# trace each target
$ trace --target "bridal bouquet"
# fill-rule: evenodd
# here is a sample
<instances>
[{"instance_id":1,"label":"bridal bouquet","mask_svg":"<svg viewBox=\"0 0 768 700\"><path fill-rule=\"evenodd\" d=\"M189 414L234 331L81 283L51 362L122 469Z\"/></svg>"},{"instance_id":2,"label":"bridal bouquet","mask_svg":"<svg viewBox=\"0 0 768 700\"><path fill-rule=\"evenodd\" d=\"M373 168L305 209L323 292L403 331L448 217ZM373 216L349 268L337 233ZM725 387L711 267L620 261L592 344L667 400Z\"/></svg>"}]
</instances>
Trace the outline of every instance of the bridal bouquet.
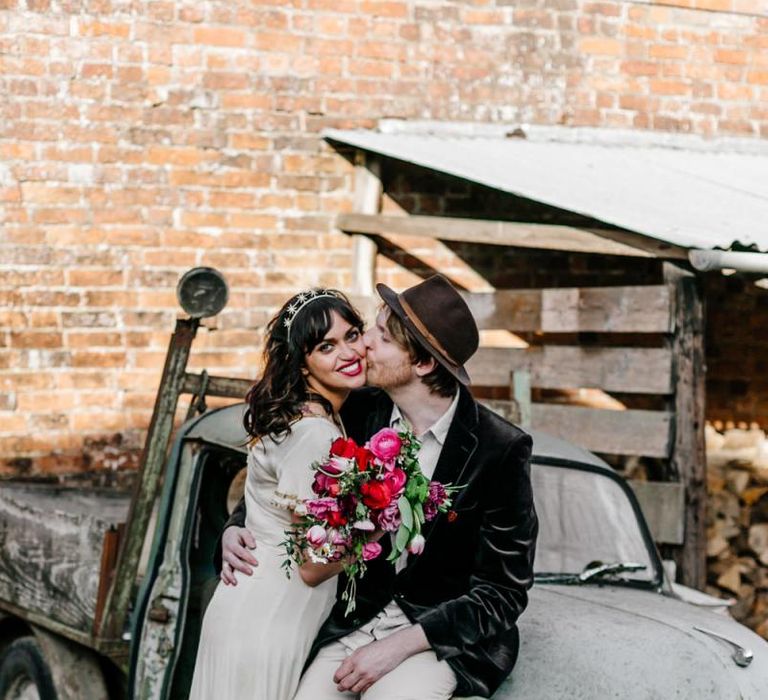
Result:
<instances>
[{"instance_id":1,"label":"bridal bouquet","mask_svg":"<svg viewBox=\"0 0 768 700\"><path fill-rule=\"evenodd\" d=\"M283 564L289 576L293 561L300 565L307 558L316 563L342 562L348 583L341 599L347 601L346 616L355 608L356 580L365 573L367 562L382 555L382 546L370 536L375 532L392 533L392 549L386 561L394 563L406 549L413 554L421 554L425 539L421 534L422 525L450 507L452 494L457 488L427 480L421 471L417 458L420 445L412 431L384 428L371 437L363 447L351 439L339 438L332 443L329 455L324 459L311 465L315 473L312 489L317 497L302 501L294 511L301 519L287 534L284 544L289 556Z\"/></svg>"}]
</instances>

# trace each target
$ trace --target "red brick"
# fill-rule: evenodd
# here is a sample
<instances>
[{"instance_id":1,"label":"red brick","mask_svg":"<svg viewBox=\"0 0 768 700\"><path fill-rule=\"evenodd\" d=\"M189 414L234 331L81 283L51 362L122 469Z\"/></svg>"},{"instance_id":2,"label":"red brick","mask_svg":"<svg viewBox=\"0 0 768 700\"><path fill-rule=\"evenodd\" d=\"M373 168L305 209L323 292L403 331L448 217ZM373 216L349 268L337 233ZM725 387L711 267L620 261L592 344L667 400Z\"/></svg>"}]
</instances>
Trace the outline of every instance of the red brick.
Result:
<instances>
[{"instance_id":1,"label":"red brick","mask_svg":"<svg viewBox=\"0 0 768 700\"><path fill-rule=\"evenodd\" d=\"M25 331L19 332L11 333L11 346L17 348L57 348L62 346L62 337L61 333L51 332L45 332Z\"/></svg>"},{"instance_id":2,"label":"red brick","mask_svg":"<svg viewBox=\"0 0 768 700\"><path fill-rule=\"evenodd\" d=\"M743 65L747 64L749 60L749 55L746 51L742 50L719 49L714 52L714 60L719 63Z\"/></svg>"},{"instance_id":3,"label":"red brick","mask_svg":"<svg viewBox=\"0 0 768 700\"><path fill-rule=\"evenodd\" d=\"M590 37L592 38L582 39L579 45L580 50L586 54L619 56L623 53L624 49L622 42L618 40L600 37Z\"/></svg>"},{"instance_id":4,"label":"red brick","mask_svg":"<svg viewBox=\"0 0 768 700\"><path fill-rule=\"evenodd\" d=\"M763 71L749 71L747 74L746 79L748 83L758 85L768 85L768 70Z\"/></svg>"},{"instance_id":5,"label":"red brick","mask_svg":"<svg viewBox=\"0 0 768 700\"><path fill-rule=\"evenodd\" d=\"M636 76L652 76L658 74L659 67L657 63L646 61L625 61L621 63L621 70L625 73Z\"/></svg>"},{"instance_id":6,"label":"red brick","mask_svg":"<svg viewBox=\"0 0 768 700\"><path fill-rule=\"evenodd\" d=\"M673 45L655 44L650 47L649 54L651 58L674 59L684 59L687 57L689 50L687 47L679 45Z\"/></svg>"}]
</instances>

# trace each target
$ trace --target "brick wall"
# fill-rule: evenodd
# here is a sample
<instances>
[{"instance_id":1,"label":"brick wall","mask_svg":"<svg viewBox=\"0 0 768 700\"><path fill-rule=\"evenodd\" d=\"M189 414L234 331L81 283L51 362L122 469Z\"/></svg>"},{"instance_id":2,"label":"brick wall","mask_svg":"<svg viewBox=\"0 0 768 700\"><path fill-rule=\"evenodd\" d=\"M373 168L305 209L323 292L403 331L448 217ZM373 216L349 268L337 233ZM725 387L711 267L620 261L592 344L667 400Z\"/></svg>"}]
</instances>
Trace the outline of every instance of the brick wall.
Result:
<instances>
[{"instance_id":1,"label":"brick wall","mask_svg":"<svg viewBox=\"0 0 768 700\"><path fill-rule=\"evenodd\" d=\"M351 166L318 138L324 127L372 127L383 117L629 127L768 137L768 0L586 2L579 0L398 1L306 0L180 2L109 0L0 0L0 383L0 474L48 475L134 466L149 416L167 339L177 311L173 290L179 275L192 265L213 265L227 274L232 299L215 332L200 332L192 365L220 373L252 377L258 365L259 330L280 300L309 284L349 286L350 241L332 228L334 215L351 207ZM454 250L446 249L442 257L460 281L480 288L488 282ZM380 274L396 285L412 281L395 262L383 260Z\"/></svg>"}]
</instances>

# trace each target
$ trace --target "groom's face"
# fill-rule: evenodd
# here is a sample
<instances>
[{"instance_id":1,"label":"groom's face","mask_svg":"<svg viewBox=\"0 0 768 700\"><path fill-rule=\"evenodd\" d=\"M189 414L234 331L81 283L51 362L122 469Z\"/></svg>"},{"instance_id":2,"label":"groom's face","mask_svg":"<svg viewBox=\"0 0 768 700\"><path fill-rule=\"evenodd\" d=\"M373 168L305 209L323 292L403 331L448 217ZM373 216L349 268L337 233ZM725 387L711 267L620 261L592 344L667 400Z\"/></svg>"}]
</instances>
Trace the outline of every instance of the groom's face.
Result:
<instances>
[{"instance_id":1,"label":"groom's face","mask_svg":"<svg viewBox=\"0 0 768 700\"><path fill-rule=\"evenodd\" d=\"M418 381L411 358L406 349L396 342L387 328L387 321L390 311L385 307L379 311L374 325L365 332L364 340L367 351L367 363L368 367L367 380L368 385L379 387L385 390L395 389L404 386L413 381Z\"/></svg>"}]
</instances>

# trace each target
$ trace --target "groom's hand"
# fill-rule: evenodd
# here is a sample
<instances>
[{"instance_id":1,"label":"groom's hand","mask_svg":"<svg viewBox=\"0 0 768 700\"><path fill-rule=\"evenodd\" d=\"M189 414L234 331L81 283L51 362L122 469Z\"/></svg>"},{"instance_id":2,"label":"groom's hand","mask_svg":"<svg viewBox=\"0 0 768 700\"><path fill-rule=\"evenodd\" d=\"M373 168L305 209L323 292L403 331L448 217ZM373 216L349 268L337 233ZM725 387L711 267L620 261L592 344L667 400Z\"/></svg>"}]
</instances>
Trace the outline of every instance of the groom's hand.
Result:
<instances>
[{"instance_id":1,"label":"groom's hand","mask_svg":"<svg viewBox=\"0 0 768 700\"><path fill-rule=\"evenodd\" d=\"M391 644L390 637L378 641L372 642L356 650L344 660L334 675L334 681L339 692L349 691L358 694L364 692L380 678L401 663L404 659L402 651Z\"/></svg>"},{"instance_id":2,"label":"groom's hand","mask_svg":"<svg viewBox=\"0 0 768 700\"><path fill-rule=\"evenodd\" d=\"M237 585L235 570L239 571L247 575L252 575L252 566L257 566L258 562L254 556L249 550L255 549L256 543L254 536L247 528L234 526L230 526L224 530L222 537L222 560L221 581L227 585Z\"/></svg>"},{"instance_id":3,"label":"groom's hand","mask_svg":"<svg viewBox=\"0 0 768 700\"><path fill-rule=\"evenodd\" d=\"M344 660L335 673L333 679L340 692L349 691L356 693L363 693L380 678L395 668L406 659L415 654L431 648L421 626L416 624L399 631L381 640L376 641L359 648Z\"/></svg>"}]
</instances>

